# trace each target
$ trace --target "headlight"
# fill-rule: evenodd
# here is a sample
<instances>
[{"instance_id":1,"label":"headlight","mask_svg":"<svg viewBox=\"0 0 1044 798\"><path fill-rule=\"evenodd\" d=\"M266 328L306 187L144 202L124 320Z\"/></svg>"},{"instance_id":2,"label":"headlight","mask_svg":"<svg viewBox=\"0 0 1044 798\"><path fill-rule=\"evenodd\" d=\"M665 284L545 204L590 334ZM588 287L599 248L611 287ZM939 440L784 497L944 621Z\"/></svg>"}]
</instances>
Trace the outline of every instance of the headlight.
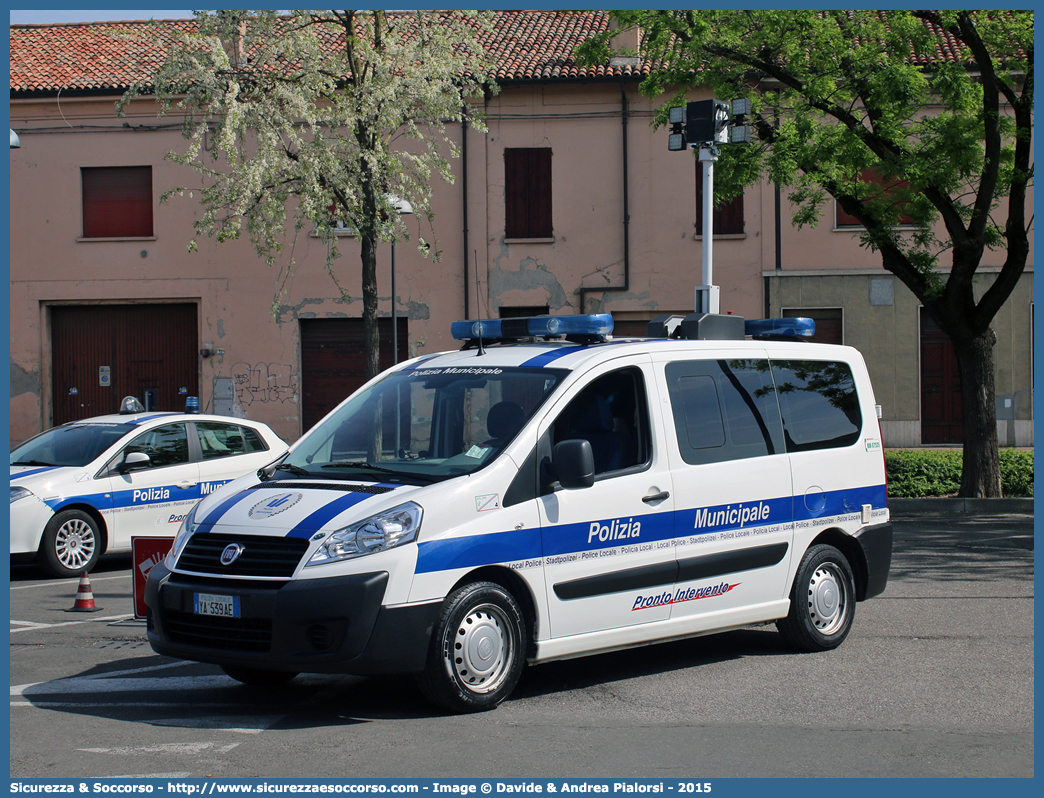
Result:
<instances>
[{"instance_id":1,"label":"headlight","mask_svg":"<svg viewBox=\"0 0 1044 798\"><path fill-rule=\"evenodd\" d=\"M24 487L14 486L10 486L10 502L12 504L18 500L24 498L35 495L30 491Z\"/></svg>"},{"instance_id":2,"label":"headlight","mask_svg":"<svg viewBox=\"0 0 1044 798\"><path fill-rule=\"evenodd\" d=\"M195 514L198 507L198 502L186 516L174 540L173 545L164 559L164 566L169 570L173 570L179 557L192 535L200 525L195 522Z\"/></svg>"},{"instance_id":3,"label":"headlight","mask_svg":"<svg viewBox=\"0 0 1044 798\"><path fill-rule=\"evenodd\" d=\"M423 509L413 502L409 502L336 531L326 538L310 559L308 566L349 559L374 553L407 543L415 540L421 524Z\"/></svg>"}]
</instances>

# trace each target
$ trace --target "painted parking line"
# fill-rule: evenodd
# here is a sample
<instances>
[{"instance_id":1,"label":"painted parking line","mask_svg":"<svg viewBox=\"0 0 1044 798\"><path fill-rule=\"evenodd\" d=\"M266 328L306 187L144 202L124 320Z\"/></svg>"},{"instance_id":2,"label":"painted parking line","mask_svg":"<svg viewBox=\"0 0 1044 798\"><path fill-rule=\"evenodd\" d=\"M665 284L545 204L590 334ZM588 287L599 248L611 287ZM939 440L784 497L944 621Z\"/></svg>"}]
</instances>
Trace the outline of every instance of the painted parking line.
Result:
<instances>
[{"instance_id":1,"label":"painted parking line","mask_svg":"<svg viewBox=\"0 0 1044 798\"><path fill-rule=\"evenodd\" d=\"M191 742L189 743L167 743L138 746L120 746L109 748L81 748L75 750L89 753L106 754L121 756L129 756L159 754L194 755L205 753L226 753L237 747L239 743L222 744L213 742Z\"/></svg>"},{"instance_id":2,"label":"painted parking line","mask_svg":"<svg viewBox=\"0 0 1044 798\"><path fill-rule=\"evenodd\" d=\"M53 580L21 585L15 585L10 587L10 591L24 590L45 587L51 587L67 585L78 586L79 582L79 577L71 580ZM121 579L129 579L132 575L128 574L106 577L89 577L92 585L96 582L100 582L111 581Z\"/></svg>"},{"instance_id":3,"label":"painted parking line","mask_svg":"<svg viewBox=\"0 0 1044 798\"><path fill-rule=\"evenodd\" d=\"M81 620L56 623L43 623L27 621L10 620L11 628L9 633L14 634L20 632L46 629L76 625L88 623L98 623L129 619L134 617L133 613L121 614L121 615L97 617L85 618Z\"/></svg>"}]
</instances>

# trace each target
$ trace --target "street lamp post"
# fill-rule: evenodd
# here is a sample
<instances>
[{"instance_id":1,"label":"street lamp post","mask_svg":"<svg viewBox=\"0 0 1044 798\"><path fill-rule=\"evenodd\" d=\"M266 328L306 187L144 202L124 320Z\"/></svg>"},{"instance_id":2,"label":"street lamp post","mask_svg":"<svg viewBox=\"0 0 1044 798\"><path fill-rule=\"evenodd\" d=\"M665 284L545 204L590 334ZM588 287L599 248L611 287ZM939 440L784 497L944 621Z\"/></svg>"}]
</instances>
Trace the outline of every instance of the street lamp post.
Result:
<instances>
[{"instance_id":1,"label":"street lamp post","mask_svg":"<svg viewBox=\"0 0 1044 798\"><path fill-rule=\"evenodd\" d=\"M396 277L395 242L393 238L391 245L391 288L393 364L398 364L397 308ZM390 195L389 199L399 215L409 215L413 213L412 205L407 200Z\"/></svg>"},{"instance_id":2,"label":"street lamp post","mask_svg":"<svg viewBox=\"0 0 1044 798\"><path fill-rule=\"evenodd\" d=\"M397 307L395 245L395 241L393 237L391 244L391 307L393 358L393 365L398 363ZM408 215L413 213L412 205L406 200L390 194L389 200L399 215ZM400 457L401 449L401 418L397 417L395 423L395 458ZM396 384L396 414L401 406L400 386Z\"/></svg>"}]
</instances>

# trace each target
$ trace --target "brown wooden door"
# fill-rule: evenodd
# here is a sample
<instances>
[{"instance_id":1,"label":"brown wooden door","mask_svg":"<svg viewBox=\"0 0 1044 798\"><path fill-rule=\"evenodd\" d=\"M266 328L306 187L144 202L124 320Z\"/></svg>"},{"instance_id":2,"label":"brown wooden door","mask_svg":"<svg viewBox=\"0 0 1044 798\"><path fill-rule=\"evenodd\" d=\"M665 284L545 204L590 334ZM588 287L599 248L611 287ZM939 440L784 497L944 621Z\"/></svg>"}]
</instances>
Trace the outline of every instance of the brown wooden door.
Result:
<instances>
[{"instance_id":1,"label":"brown wooden door","mask_svg":"<svg viewBox=\"0 0 1044 798\"><path fill-rule=\"evenodd\" d=\"M923 444L958 444L963 442L962 407L959 376L956 357L950 340L922 309L921 314L921 440Z\"/></svg>"},{"instance_id":2,"label":"brown wooden door","mask_svg":"<svg viewBox=\"0 0 1044 798\"><path fill-rule=\"evenodd\" d=\"M117 412L123 397L133 395L145 405L147 398L153 410L184 411L186 396L198 396L199 358L197 305L189 303L168 304L56 306L51 307L52 369L52 420L55 425L74 420Z\"/></svg>"},{"instance_id":3,"label":"brown wooden door","mask_svg":"<svg viewBox=\"0 0 1044 798\"><path fill-rule=\"evenodd\" d=\"M306 432L342 401L365 383L365 366L363 324L361 319L336 318L332 319L302 319L300 323L301 351L302 432ZM379 363L381 370L393 366L391 318L381 318L377 320L380 339ZM408 359L408 327L406 318L398 317L398 363Z\"/></svg>"}]
</instances>

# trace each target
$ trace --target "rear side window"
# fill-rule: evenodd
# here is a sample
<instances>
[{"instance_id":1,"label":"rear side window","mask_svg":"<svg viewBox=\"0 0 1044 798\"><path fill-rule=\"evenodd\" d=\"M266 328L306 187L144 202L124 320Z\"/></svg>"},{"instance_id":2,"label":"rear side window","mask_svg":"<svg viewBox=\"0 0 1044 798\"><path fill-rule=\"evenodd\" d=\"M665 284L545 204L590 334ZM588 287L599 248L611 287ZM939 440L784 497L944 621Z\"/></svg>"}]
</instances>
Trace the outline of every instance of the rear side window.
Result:
<instances>
[{"instance_id":1,"label":"rear side window","mask_svg":"<svg viewBox=\"0 0 1044 798\"><path fill-rule=\"evenodd\" d=\"M262 451L267 448L256 432L249 428L213 422L195 422L202 455L204 459L215 459L249 452Z\"/></svg>"},{"instance_id":2,"label":"rear side window","mask_svg":"<svg viewBox=\"0 0 1044 798\"><path fill-rule=\"evenodd\" d=\"M787 452L796 452L850 446L860 439L862 426L861 412L853 374L848 364L843 362L802 360L778 361L772 360L772 375L783 421Z\"/></svg>"},{"instance_id":3,"label":"rear side window","mask_svg":"<svg viewBox=\"0 0 1044 798\"><path fill-rule=\"evenodd\" d=\"M684 462L694 465L742 459L783 453L783 434L768 360L754 359L732 360L684 361L667 364L665 370L679 448Z\"/></svg>"}]
</instances>

